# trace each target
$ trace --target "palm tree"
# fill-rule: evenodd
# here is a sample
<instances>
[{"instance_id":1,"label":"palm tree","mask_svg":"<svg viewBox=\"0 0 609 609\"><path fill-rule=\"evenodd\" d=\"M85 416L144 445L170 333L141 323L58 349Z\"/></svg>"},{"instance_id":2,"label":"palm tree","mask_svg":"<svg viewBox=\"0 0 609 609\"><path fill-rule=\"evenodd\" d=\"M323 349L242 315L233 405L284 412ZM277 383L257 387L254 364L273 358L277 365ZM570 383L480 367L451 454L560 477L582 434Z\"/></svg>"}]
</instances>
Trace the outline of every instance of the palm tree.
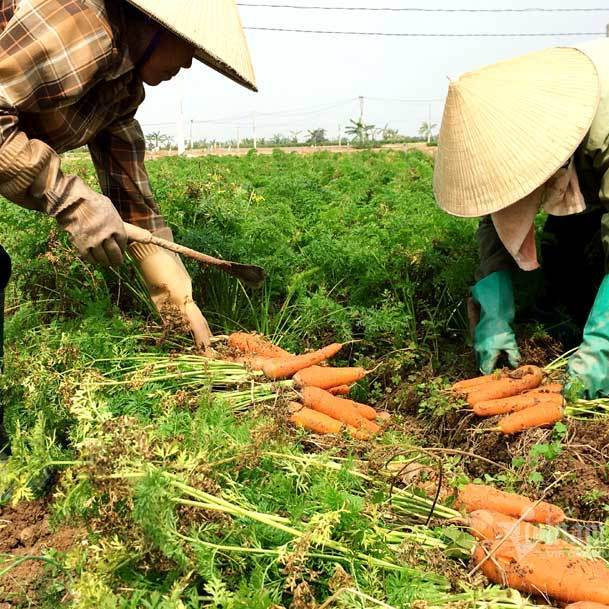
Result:
<instances>
[{"instance_id":1,"label":"palm tree","mask_svg":"<svg viewBox=\"0 0 609 609\"><path fill-rule=\"evenodd\" d=\"M432 142L433 136L433 132L438 125L434 123L423 122L419 130L419 135L420 135L426 138L428 144Z\"/></svg>"},{"instance_id":2,"label":"palm tree","mask_svg":"<svg viewBox=\"0 0 609 609\"><path fill-rule=\"evenodd\" d=\"M307 143L316 146L322 144L327 141L326 136L326 130L322 128L318 128L313 130L308 130L309 136Z\"/></svg>"},{"instance_id":3,"label":"palm tree","mask_svg":"<svg viewBox=\"0 0 609 609\"><path fill-rule=\"evenodd\" d=\"M350 118L350 125L345 128L345 133L349 135L353 136L353 140L357 139L363 148L370 138L374 133L375 125L366 125L361 119L356 121Z\"/></svg>"}]
</instances>

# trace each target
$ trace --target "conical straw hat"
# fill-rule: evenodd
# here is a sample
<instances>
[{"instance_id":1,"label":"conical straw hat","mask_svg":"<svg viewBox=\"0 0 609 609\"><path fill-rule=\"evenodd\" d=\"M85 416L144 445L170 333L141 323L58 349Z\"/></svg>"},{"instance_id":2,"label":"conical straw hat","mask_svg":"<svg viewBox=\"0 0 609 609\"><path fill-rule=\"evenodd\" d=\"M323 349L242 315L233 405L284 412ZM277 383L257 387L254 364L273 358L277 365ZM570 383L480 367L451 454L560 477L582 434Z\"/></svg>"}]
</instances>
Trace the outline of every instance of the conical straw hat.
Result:
<instances>
[{"instance_id":1,"label":"conical straw hat","mask_svg":"<svg viewBox=\"0 0 609 609\"><path fill-rule=\"evenodd\" d=\"M434 174L434 188L436 199L441 208L454 215L466 217L482 216L498 211L522 199L544 183L572 156L590 128L599 103L599 78L593 61L578 49L556 47L495 64L466 74L450 84L439 139Z\"/></svg>"},{"instance_id":2,"label":"conical straw hat","mask_svg":"<svg viewBox=\"0 0 609 609\"><path fill-rule=\"evenodd\" d=\"M167 28L194 45L197 49L196 56L199 60L251 90L257 91L254 73L248 47L235 0L127 0L133 5Z\"/></svg>"}]
</instances>

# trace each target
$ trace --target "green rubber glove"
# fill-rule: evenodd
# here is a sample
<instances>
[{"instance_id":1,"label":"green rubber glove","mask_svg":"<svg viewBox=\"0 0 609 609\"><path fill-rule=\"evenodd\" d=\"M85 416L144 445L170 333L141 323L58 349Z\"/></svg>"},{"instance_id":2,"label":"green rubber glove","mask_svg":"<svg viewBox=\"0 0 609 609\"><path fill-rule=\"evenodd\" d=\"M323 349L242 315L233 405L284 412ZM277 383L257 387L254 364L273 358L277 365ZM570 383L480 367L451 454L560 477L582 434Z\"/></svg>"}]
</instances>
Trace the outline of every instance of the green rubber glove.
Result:
<instances>
[{"instance_id":1,"label":"green rubber glove","mask_svg":"<svg viewBox=\"0 0 609 609\"><path fill-rule=\"evenodd\" d=\"M609 395L609 275L606 275L601 285L584 329L583 341L576 353L569 359L568 372L569 381L565 389L567 395L573 389L582 396L591 399Z\"/></svg>"},{"instance_id":2,"label":"green rubber glove","mask_svg":"<svg viewBox=\"0 0 609 609\"><path fill-rule=\"evenodd\" d=\"M493 371L501 354L506 352L510 365L514 367L518 366L521 357L511 325L514 319L515 313L514 296L511 278L508 271L498 271L487 276L474 285L471 291L473 299L481 306L480 319L475 329L474 336L474 348L481 373L489 374Z\"/></svg>"}]
</instances>

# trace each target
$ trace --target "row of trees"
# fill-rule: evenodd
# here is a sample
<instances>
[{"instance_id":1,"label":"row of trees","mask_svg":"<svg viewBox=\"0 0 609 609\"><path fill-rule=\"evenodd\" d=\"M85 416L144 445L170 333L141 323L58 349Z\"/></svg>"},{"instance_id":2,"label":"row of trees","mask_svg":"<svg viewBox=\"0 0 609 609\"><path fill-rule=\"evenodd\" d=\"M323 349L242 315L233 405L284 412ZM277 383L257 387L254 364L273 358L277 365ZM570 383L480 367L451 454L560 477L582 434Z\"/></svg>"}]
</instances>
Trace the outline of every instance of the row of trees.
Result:
<instances>
[{"instance_id":1,"label":"row of trees","mask_svg":"<svg viewBox=\"0 0 609 609\"><path fill-rule=\"evenodd\" d=\"M345 129L345 136L350 142L359 147L372 146L381 143L398 143L425 140L429 142L433 141L437 125L425 122L420 126L418 138L403 136L398 131L386 125L380 128L372 124L366 124L361 119L357 120L350 119L350 123ZM324 127L310 130L291 130L289 136L278 133L269 138L258 138L257 145L263 147L267 146L282 147L301 145L317 146L340 143L340 140L330 140ZM159 131L146 134L146 142L149 150L168 150L176 147L173 138ZM219 146L226 147L235 147L239 144L235 141L222 142L203 140L190 142L189 147L194 148L206 148ZM254 142L250 137L240 141L242 147L253 147ZM299 138L302 134L306 135L304 141Z\"/></svg>"}]
</instances>

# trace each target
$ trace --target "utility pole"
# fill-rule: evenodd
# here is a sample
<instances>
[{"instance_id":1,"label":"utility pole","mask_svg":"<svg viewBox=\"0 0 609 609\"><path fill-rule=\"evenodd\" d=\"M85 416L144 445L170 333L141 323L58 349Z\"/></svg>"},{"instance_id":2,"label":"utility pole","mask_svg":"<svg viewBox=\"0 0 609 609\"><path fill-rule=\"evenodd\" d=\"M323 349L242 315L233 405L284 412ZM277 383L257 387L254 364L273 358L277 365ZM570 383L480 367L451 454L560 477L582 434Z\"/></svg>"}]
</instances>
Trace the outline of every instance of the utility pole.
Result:
<instances>
[{"instance_id":1,"label":"utility pole","mask_svg":"<svg viewBox=\"0 0 609 609\"><path fill-rule=\"evenodd\" d=\"M241 149L240 148L240 128L241 127L237 126L237 150Z\"/></svg>"},{"instance_id":2,"label":"utility pole","mask_svg":"<svg viewBox=\"0 0 609 609\"><path fill-rule=\"evenodd\" d=\"M338 124L338 146L341 147L342 135L342 129L341 124Z\"/></svg>"},{"instance_id":3,"label":"utility pole","mask_svg":"<svg viewBox=\"0 0 609 609\"><path fill-rule=\"evenodd\" d=\"M362 124L363 126L364 108L364 96L359 96L360 112L360 124Z\"/></svg>"},{"instance_id":4,"label":"utility pole","mask_svg":"<svg viewBox=\"0 0 609 609\"><path fill-rule=\"evenodd\" d=\"M609 36L609 24L607 24L606 29L606 34L608 38Z\"/></svg>"},{"instance_id":5,"label":"utility pole","mask_svg":"<svg viewBox=\"0 0 609 609\"><path fill-rule=\"evenodd\" d=\"M253 148L257 150L257 146L256 125L256 115L255 110L252 114L253 137Z\"/></svg>"},{"instance_id":6,"label":"utility pole","mask_svg":"<svg viewBox=\"0 0 609 609\"><path fill-rule=\"evenodd\" d=\"M428 103L428 125L427 144L431 144L432 135L432 131L431 124L432 126L431 119L431 103Z\"/></svg>"},{"instance_id":7,"label":"utility pole","mask_svg":"<svg viewBox=\"0 0 609 609\"><path fill-rule=\"evenodd\" d=\"M185 142L184 129L182 109L182 97L180 96L178 111L177 122L177 138L177 149L178 155L183 155L185 151Z\"/></svg>"},{"instance_id":8,"label":"utility pole","mask_svg":"<svg viewBox=\"0 0 609 609\"><path fill-rule=\"evenodd\" d=\"M191 118L190 123L189 143L189 148L192 149L193 149L193 129L194 119Z\"/></svg>"}]
</instances>

